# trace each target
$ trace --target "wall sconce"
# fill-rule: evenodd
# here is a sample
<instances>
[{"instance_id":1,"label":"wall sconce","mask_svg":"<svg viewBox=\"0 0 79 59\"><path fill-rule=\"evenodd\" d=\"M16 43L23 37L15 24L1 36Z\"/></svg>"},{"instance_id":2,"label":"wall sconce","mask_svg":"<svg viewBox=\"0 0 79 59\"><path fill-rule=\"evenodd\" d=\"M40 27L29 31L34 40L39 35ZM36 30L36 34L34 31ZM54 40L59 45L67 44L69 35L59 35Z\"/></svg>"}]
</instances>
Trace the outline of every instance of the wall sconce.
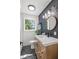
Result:
<instances>
[{"instance_id":1,"label":"wall sconce","mask_svg":"<svg viewBox=\"0 0 79 59\"><path fill-rule=\"evenodd\" d=\"M45 15L43 15L42 17L44 20L45 16Z\"/></svg>"},{"instance_id":2,"label":"wall sconce","mask_svg":"<svg viewBox=\"0 0 79 59\"><path fill-rule=\"evenodd\" d=\"M48 17L48 14L46 12L45 14L45 19L49 18Z\"/></svg>"},{"instance_id":3,"label":"wall sconce","mask_svg":"<svg viewBox=\"0 0 79 59\"><path fill-rule=\"evenodd\" d=\"M46 19L51 16L55 16L55 12L51 11L51 9L50 9L46 12L48 13L46 13L41 17L44 19Z\"/></svg>"},{"instance_id":4,"label":"wall sconce","mask_svg":"<svg viewBox=\"0 0 79 59\"><path fill-rule=\"evenodd\" d=\"M51 13L51 11L49 9L47 13L50 15Z\"/></svg>"},{"instance_id":5,"label":"wall sconce","mask_svg":"<svg viewBox=\"0 0 79 59\"><path fill-rule=\"evenodd\" d=\"M48 17L51 15L51 11L49 10L47 11Z\"/></svg>"},{"instance_id":6,"label":"wall sconce","mask_svg":"<svg viewBox=\"0 0 79 59\"><path fill-rule=\"evenodd\" d=\"M55 12L51 12L51 15L54 16L55 16Z\"/></svg>"},{"instance_id":7,"label":"wall sconce","mask_svg":"<svg viewBox=\"0 0 79 59\"><path fill-rule=\"evenodd\" d=\"M48 16L46 12L42 17L44 19L48 18Z\"/></svg>"}]
</instances>

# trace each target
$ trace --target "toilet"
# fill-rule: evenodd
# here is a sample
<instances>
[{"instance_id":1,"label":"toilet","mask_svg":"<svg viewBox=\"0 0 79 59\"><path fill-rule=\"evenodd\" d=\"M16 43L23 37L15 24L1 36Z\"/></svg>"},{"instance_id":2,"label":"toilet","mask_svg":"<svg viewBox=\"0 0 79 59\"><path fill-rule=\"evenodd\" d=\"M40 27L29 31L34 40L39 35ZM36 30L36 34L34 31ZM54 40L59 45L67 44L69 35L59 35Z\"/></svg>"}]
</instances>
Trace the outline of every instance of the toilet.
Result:
<instances>
[{"instance_id":1,"label":"toilet","mask_svg":"<svg viewBox=\"0 0 79 59\"><path fill-rule=\"evenodd\" d=\"M31 49L34 49L34 43L38 42L36 41L38 40L32 40L30 41L29 41L31 45Z\"/></svg>"}]
</instances>

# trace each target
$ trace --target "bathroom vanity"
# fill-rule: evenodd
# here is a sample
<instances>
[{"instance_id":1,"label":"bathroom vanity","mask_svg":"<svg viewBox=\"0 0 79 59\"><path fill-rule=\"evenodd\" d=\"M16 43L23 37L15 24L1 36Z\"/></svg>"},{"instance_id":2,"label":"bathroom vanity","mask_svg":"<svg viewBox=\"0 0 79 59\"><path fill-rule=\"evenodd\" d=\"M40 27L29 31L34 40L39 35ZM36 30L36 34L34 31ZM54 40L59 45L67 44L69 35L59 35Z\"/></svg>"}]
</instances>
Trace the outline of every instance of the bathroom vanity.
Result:
<instances>
[{"instance_id":1,"label":"bathroom vanity","mask_svg":"<svg viewBox=\"0 0 79 59\"><path fill-rule=\"evenodd\" d=\"M34 44L35 46L35 51L38 59L58 59L58 40L57 39L52 37L48 37L44 35L37 35L35 36L35 40L36 40L38 41Z\"/></svg>"}]
</instances>

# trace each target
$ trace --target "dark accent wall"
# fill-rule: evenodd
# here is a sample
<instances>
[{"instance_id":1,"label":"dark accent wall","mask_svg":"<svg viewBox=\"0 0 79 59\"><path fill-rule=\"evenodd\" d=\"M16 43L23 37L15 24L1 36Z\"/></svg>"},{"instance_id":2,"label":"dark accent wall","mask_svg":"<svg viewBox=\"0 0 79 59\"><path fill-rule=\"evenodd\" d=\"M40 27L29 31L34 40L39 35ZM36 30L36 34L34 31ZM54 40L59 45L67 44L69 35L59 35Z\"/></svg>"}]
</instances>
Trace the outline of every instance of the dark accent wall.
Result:
<instances>
[{"instance_id":1,"label":"dark accent wall","mask_svg":"<svg viewBox=\"0 0 79 59\"><path fill-rule=\"evenodd\" d=\"M57 18L57 22L58 20L58 0L52 0L49 4L43 11L39 16L39 22L41 25L41 33L45 33L44 32L48 35L49 32L49 36L51 36L57 38L58 38L58 22L56 28L52 30L51 31L47 30L47 21L41 17L53 6L54 6L57 12L56 11L57 15L56 14ZM54 35L54 30L56 33L56 35Z\"/></svg>"}]
</instances>

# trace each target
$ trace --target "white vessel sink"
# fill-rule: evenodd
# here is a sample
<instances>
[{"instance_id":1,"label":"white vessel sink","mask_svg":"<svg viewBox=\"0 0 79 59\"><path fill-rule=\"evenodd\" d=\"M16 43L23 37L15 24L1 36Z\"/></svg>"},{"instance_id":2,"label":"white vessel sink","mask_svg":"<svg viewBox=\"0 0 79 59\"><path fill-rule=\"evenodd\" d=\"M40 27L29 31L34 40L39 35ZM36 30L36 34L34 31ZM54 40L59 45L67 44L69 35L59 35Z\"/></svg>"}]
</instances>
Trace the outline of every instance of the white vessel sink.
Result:
<instances>
[{"instance_id":1,"label":"white vessel sink","mask_svg":"<svg viewBox=\"0 0 79 59\"><path fill-rule=\"evenodd\" d=\"M36 35L36 38L41 42L43 42L41 43L45 46L47 46L58 43L58 39L57 39L53 37L48 37L45 35Z\"/></svg>"}]
</instances>

